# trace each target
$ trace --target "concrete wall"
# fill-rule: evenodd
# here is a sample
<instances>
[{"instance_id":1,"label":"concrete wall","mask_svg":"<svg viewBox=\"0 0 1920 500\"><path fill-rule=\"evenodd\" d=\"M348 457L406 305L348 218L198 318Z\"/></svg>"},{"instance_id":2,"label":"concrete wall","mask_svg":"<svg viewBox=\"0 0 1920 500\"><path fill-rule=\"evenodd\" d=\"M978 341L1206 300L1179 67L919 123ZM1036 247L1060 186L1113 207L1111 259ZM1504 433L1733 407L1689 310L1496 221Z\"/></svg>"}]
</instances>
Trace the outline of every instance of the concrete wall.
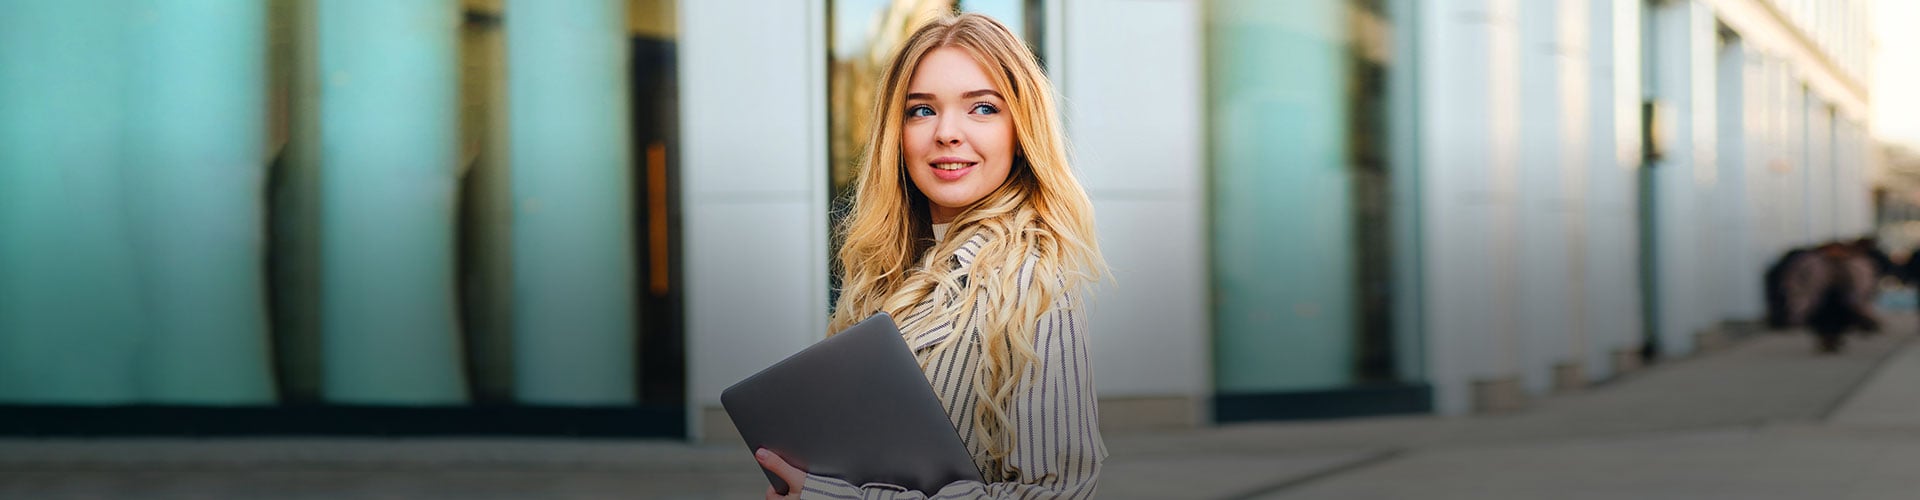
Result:
<instances>
[{"instance_id":1,"label":"concrete wall","mask_svg":"<svg viewBox=\"0 0 1920 500\"><path fill-rule=\"evenodd\" d=\"M682 145L687 361L691 436L702 436L706 426L726 424L718 399L723 388L824 337L827 311L826 168L824 56L826 52L823 0L736 0L687 2L680 4Z\"/></svg>"},{"instance_id":2,"label":"concrete wall","mask_svg":"<svg viewBox=\"0 0 1920 500\"><path fill-rule=\"evenodd\" d=\"M1091 316L1094 362L1109 428L1202 421L1201 404L1211 392L1209 355L1210 335L1206 254L1202 101L1201 1L1140 0L1105 1L1065 0L1064 49L1055 72L1076 168L1095 205L1102 247L1114 276L1096 291ZM1132 415L1141 421L1115 421L1134 412L1133 400L1163 401L1153 407L1192 408L1184 415Z\"/></svg>"}]
</instances>

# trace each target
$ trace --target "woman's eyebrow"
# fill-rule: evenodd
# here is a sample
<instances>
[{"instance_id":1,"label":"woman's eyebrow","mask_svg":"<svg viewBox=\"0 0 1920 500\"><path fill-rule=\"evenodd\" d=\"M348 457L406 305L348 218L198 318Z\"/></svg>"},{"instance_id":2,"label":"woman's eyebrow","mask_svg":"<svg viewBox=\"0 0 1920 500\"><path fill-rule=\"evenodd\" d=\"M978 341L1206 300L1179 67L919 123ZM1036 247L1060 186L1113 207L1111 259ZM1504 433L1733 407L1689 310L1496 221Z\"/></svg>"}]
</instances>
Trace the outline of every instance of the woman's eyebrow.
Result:
<instances>
[{"instance_id":1,"label":"woman's eyebrow","mask_svg":"<svg viewBox=\"0 0 1920 500\"><path fill-rule=\"evenodd\" d=\"M962 94L962 99L970 99L985 95L991 95L997 98L1005 99L997 91L990 89L980 89L967 92Z\"/></svg>"},{"instance_id":2,"label":"woman's eyebrow","mask_svg":"<svg viewBox=\"0 0 1920 500\"><path fill-rule=\"evenodd\" d=\"M1003 96L993 89L980 89L966 92L961 95L961 99L971 99L985 95L990 95L1004 100ZM930 93L909 93L904 97L908 100L936 100L935 95Z\"/></svg>"}]
</instances>

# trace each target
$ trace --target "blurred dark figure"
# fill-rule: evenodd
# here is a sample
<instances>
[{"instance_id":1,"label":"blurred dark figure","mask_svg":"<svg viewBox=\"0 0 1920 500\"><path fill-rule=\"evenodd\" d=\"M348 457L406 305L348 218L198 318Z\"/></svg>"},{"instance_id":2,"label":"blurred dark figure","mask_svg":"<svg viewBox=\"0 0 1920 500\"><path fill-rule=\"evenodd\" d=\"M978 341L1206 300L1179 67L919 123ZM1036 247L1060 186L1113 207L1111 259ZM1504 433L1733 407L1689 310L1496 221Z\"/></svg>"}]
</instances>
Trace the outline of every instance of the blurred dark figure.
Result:
<instances>
[{"instance_id":1,"label":"blurred dark figure","mask_svg":"<svg viewBox=\"0 0 1920 500\"><path fill-rule=\"evenodd\" d=\"M1920 248L1916 248L1909 255L1906 261L1900 265L1897 269L1898 276L1903 283L1909 286L1920 288Z\"/></svg>"},{"instance_id":2,"label":"blurred dark figure","mask_svg":"<svg viewBox=\"0 0 1920 500\"><path fill-rule=\"evenodd\" d=\"M1763 283L1766 299L1767 323L1770 329L1780 330L1793 326L1788 318L1785 280L1789 267L1799 268L1804 266L1793 265L1800 262L1812 251L1802 248L1795 248L1789 250L1769 268L1765 274Z\"/></svg>"},{"instance_id":3,"label":"blurred dark figure","mask_svg":"<svg viewBox=\"0 0 1920 500\"><path fill-rule=\"evenodd\" d=\"M1904 283L1908 281L1910 276L1905 266L1897 266L1888 253L1882 250L1876 237L1861 237L1850 244L1852 248L1871 261L1876 277L1893 277Z\"/></svg>"},{"instance_id":4,"label":"blurred dark figure","mask_svg":"<svg viewBox=\"0 0 1920 500\"><path fill-rule=\"evenodd\" d=\"M1878 332L1879 323L1874 307L1880 277L1896 270L1877 247L1862 247L1862 241L1872 245L1871 239L1849 243L1828 243L1812 249L1798 249L1788 252L1767 273L1766 280L1769 305L1769 323L1775 328L1806 326L1817 338L1821 352L1838 352L1844 344L1844 334L1856 328L1865 332Z\"/></svg>"}]
</instances>

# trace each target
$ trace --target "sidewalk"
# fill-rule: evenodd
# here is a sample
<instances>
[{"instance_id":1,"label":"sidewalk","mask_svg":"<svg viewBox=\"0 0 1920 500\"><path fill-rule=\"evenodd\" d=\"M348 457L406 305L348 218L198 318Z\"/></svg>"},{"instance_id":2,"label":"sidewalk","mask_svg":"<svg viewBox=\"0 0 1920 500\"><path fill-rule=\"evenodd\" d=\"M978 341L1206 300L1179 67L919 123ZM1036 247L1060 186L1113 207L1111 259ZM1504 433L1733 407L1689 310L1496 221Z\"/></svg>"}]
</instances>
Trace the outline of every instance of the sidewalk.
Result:
<instances>
[{"instance_id":1,"label":"sidewalk","mask_svg":"<svg viewBox=\"0 0 1920 500\"><path fill-rule=\"evenodd\" d=\"M1914 498L1920 491L1920 474L1910 473L1920 452L1920 342L1909 341L1920 328L1910 314L1889 318L1889 333L1856 341L1841 355L1818 356L1807 335L1765 334L1741 341L1721 352L1661 364L1582 392L1538 400L1528 410L1510 415L1454 418L1422 416L1220 426L1179 432L1107 436L1112 457L1102 477L1101 498L1131 499L1322 498ZM764 480L743 448L650 441L531 439L394 440L290 439L249 440L0 440L0 498L352 498L639 498L654 499L759 498Z\"/></svg>"},{"instance_id":2,"label":"sidewalk","mask_svg":"<svg viewBox=\"0 0 1920 500\"><path fill-rule=\"evenodd\" d=\"M1886 357L1838 400L1819 406L1812 390L1833 380L1782 389L1778 406L1756 404L1766 391L1753 391L1782 381L1778 375L1840 378L1845 371L1806 353L1806 338L1768 336L1746 343L1736 352L1646 377L1673 379L1713 373L1748 381L1695 393L1697 414L1665 420L1670 429L1647 427L1623 434L1574 432L1562 437L1536 436L1524 439L1465 440L1412 450L1394 460L1257 497L1264 499L1524 499L1539 498L1568 499L1920 499L1920 476L1913 467L1920 462L1920 341L1912 341L1914 324L1908 316L1892 328L1909 333L1883 336L1852 345L1847 356ZM1534 418L1594 421L1561 413L1584 403L1557 401ZM1639 389L1624 387L1605 399L1627 403ZM1777 363L1775 374L1754 374L1751 370ZM1775 358L1801 348L1800 359ZM1601 404L1587 409L1625 408ZM1747 406L1747 410L1728 411L1730 406ZM1642 385L1650 379L1621 385Z\"/></svg>"}]
</instances>

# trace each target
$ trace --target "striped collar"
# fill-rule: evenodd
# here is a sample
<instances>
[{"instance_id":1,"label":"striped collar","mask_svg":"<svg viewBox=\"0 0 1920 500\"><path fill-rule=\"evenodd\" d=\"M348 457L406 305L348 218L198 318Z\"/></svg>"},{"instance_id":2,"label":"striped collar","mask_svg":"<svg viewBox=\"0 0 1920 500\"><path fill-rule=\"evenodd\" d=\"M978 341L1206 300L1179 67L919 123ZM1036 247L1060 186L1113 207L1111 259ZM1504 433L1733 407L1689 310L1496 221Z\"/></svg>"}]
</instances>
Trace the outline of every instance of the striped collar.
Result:
<instances>
[{"instance_id":1,"label":"striped collar","mask_svg":"<svg viewBox=\"0 0 1920 500\"><path fill-rule=\"evenodd\" d=\"M909 330L918 329L929 323L934 325L916 333L907 333L907 342L910 348L916 352L945 340L954 332L951 318L938 317L932 313L948 300L947 292L941 289L936 290L916 308L907 324L899 325L904 329ZM948 271L951 278L964 280L969 272L972 264L980 249L988 239L986 232L977 232L960 246L952 256L954 267Z\"/></svg>"},{"instance_id":2,"label":"striped collar","mask_svg":"<svg viewBox=\"0 0 1920 500\"><path fill-rule=\"evenodd\" d=\"M953 257L957 263L954 271L958 272L964 271L970 268L980 249L986 242L988 238L987 233L983 231L975 233L957 249Z\"/></svg>"}]
</instances>

